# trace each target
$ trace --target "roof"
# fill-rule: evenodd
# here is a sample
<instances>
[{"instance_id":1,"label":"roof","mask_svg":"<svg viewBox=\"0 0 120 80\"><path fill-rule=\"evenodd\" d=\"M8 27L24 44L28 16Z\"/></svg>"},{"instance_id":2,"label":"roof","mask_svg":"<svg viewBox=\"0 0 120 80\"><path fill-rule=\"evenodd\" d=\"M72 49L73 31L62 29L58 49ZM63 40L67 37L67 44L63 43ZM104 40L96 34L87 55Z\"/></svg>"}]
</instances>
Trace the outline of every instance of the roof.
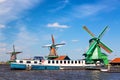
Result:
<instances>
[{"instance_id":1,"label":"roof","mask_svg":"<svg viewBox=\"0 0 120 80\"><path fill-rule=\"evenodd\" d=\"M114 59L109 63L120 63L120 58L116 58Z\"/></svg>"},{"instance_id":2,"label":"roof","mask_svg":"<svg viewBox=\"0 0 120 80\"><path fill-rule=\"evenodd\" d=\"M58 56L60 57L53 59L56 60L67 60L65 59L69 60L70 58L68 56L64 55L62 56Z\"/></svg>"}]
</instances>

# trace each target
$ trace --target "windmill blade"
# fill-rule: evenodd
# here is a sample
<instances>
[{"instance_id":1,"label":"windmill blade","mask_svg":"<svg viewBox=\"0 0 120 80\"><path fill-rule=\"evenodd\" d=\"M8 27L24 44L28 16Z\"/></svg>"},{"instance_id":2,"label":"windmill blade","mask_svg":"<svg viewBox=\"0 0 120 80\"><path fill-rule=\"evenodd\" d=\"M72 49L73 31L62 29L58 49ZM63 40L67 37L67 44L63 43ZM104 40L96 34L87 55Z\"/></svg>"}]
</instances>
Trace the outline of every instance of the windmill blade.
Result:
<instances>
[{"instance_id":1,"label":"windmill blade","mask_svg":"<svg viewBox=\"0 0 120 80\"><path fill-rule=\"evenodd\" d=\"M83 29L87 31L92 37L95 37L93 33L85 26L83 26Z\"/></svg>"},{"instance_id":2,"label":"windmill blade","mask_svg":"<svg viewBox=\"0 0 120 80\"><path fill-rule=\"evenodd\" d=\"M52 44L50 44L42 46L43 48L46 47L51 47Z\"/></svg>"},{"instance_id":3,"label":"windmill blade","mask_svg":"<svg viewBox=\"0 0 120 80\"><path fill-rule=\"evenodd\" d=\"M108 27L107 25L98 37L98 39L101 39Z\"/></svg>"},{"instance_id":4,"label":"windmill blade","mask_svg":"<svg viewBox=\"0 0 120 80\"><path fill-rule=\"evenodd\" d=\"M61 45L65 45L65 43L61 43L59 44L54 45L56 46Z\"/></svg>"},{"instance_id":5,"label":"windmill blade","mask_svg":"<svg viewBox=\"0 0 120 80\"><path fill-rule=\"evenodd\" d=\"M58 48L64 46L62 45L57 45L56 47Z\"/></svg>"},{"instance_id":6,"label":"windmill blade","mask_svg":"<svg viewBox=\"0 0 120 80\"><path fill-rule=\"evenodd\" d=\"M89 54L90 54L97 44L97 41L94 41L91 45L86 53Z\"/></svg>"},{"instance_id":7,"label":"windmill blade","mask_svg":"<svg viewBox=\"0 0 120 80\"><path fill-rule=\"evenodd\" d=\"M14 52L8 52L5 54L12 54Z\"/></svg>"},{"instance_id":8,"label":"windmill blade","mask_svg":"<svg viewBox=\"0 0 120 80\"><path fill-rule=\"evenodd\" d=\"M13 52L15 52L15 45L13 45Z\"/></svg>"},{"instance_id":9,"label":"windmill blade","mask_svg":"<svg viewBox=\"0 0 120 80\"><path fill-rule=\"evenodd\" d=\"M105 50L105 51L109 53L114 52L104 44L101 42L100 41L99 46Z\"/></svg>"},{"instance_id":10,"label":"windmill blade","mask_svg":"<svg viewBox=\"0 0 120 80\"><path fill-rule=\"evenodd\" d=\"M52 44L56 44L55 43L53 35L51 35L52 39Z\"/></svg>"},{"instance_id":11,"label":"windmill blade","mask_svg":"<svg viewBox=\"0 0 120 80\"><path fill-rule=\"evenodd\" d=\"M15 52L15 54L18 54L23 52Z\"/></svg>"}]
</instances>

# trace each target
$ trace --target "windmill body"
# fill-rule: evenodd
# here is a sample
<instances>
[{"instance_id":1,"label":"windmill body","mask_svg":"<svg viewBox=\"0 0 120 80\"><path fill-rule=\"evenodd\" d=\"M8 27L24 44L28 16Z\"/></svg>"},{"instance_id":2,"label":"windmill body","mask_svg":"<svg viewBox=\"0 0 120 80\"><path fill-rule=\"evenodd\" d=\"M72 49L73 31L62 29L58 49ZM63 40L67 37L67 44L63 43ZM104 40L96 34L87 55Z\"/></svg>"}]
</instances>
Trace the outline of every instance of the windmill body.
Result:
<instances>
[{"instance_id":1,"label":"windmill body","mask_svg":"<svg viewBox=\"0 0 120 80\"><path fill-rule=\"evenodd\" d=\"M55 45L55 41L53 35L51 35L52 40L52 44L50 45L46 45L42 47L48 47L50 51L50 52L48 56L45 57L48 59L53 59L58 58L57 51L57 49L61 46L65 44L66 43L56 44Z\"/></svg>"},{"instance_id":2,"label":"windmill body","mask_svg":"<svg viewBox=\"0 0 120 80\"><path fill-rule=\"evenodd\" d=\"M90 43L89 48L85 54L85 57L86 63L95 63L99 62L104 64L105 65L109 64L108 63L108 58L106 54L101 51L101 48L105 50L106 52L110 53L113 51L104 44L100 41L100 40L105 32L107 28L106 26L105 28L98 37L95 37L93 33L88 30L87 27L84 26L83 28L92 36L92 39L89 40L89 45Z\"/></svg>"},{"instance_id":3,"label":"windmill body","mask_svg":"<svg viewBox=\"0 0 120 80\"><path fill-rule=\"evenodd\" d=\"M17 54L21 53L23 52L16 52L15 50L15 46L13 44L13 52L7 53L10 54L11 54L10 61L15 61L17 58Z\"/></svg>"}]
</instances>

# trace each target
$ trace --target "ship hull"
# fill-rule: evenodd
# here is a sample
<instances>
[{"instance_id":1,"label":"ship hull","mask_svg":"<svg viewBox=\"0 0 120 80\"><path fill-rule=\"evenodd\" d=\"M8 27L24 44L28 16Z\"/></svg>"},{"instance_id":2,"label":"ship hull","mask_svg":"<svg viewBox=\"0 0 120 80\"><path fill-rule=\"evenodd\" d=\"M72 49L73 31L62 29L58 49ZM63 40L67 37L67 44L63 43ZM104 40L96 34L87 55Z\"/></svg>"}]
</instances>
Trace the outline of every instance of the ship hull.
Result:
<instances>
[{"instance_id":1,"label":"ship hull","mask_svg":"<svg viewBox=\"0 0 120 80\"><path fill-rule=\"evenodd\" d=\"M10 65L11 70L25 70L26 69L26 65L24 64L13 63L11 64Z\"/></svg>"}]
</instances>

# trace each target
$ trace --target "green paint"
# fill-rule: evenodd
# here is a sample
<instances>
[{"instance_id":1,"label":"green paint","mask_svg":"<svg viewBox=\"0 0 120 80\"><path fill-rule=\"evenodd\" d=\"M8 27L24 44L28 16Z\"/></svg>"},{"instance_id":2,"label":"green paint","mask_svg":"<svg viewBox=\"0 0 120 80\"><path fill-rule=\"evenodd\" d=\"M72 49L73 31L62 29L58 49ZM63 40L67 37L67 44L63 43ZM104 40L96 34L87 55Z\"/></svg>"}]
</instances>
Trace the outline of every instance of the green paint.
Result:
<instances>
[{"instance_id":1,"label":"green paint","mask_svg":"<svg viewBox=\"0 0 120 80\"><path fill-rule=\"evenodd\" d=\"M111 52L113 51L100 41L101 38L107 29L109 27L105 27L105 28L100 34L97 38L93 36L92 35L92 39L89 41L90 43L88 51L86 52L86 56L85 57L86 63L97 63L95 62L99 61L105 65L108 65L108 58L106 54L101 52L101 47L98 45L100 44L104 47L103 50L104 48L108 50L105 51ZM86 28L85 30L91 35L92 33Z\"/></svg>"}]
</instances>

